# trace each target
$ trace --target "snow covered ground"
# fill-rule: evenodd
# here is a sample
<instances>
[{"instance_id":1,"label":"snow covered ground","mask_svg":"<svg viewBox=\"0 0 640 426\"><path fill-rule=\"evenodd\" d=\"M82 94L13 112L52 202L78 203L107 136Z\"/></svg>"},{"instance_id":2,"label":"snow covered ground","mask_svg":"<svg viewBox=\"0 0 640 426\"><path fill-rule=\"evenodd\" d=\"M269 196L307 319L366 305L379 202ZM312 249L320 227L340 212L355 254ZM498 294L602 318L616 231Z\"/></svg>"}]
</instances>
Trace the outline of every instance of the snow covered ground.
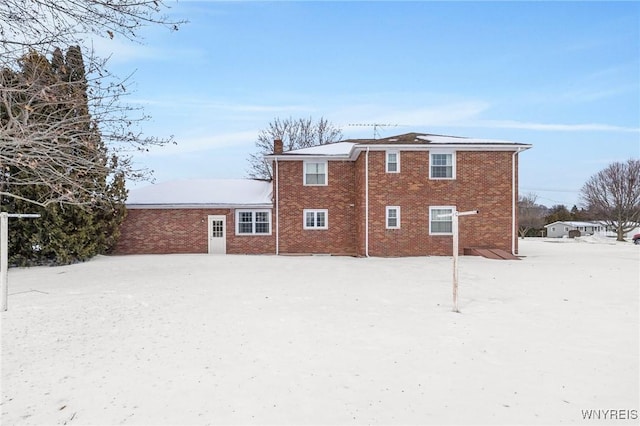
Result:
<instances>
[{"instance_id":1,"label":"snow covered ground","mask_svg":"<svg viewBox=\"0 0 640 426\"><path fill-rule=\"evenodd\" d=\"M103 257L78 265L9 270L9 311L2 313L2 424L180 424L638 424L638 420L583 420L583 410L624 410L630 418L639 408L639 316L640 246L597 240L526 240L520 243L520 261L501 261L468 256L460 258L460 314L451 311L451 257L377 258L176 255Z\"/></svg>"}]
</instances>

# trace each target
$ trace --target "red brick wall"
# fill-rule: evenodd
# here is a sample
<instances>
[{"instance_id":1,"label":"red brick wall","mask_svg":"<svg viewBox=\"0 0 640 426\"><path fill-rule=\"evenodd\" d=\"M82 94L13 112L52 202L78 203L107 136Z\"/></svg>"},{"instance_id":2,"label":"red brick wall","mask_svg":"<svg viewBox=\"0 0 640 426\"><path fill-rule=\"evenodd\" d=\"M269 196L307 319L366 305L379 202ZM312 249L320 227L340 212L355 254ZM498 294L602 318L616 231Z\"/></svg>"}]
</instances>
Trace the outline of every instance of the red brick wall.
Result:
<instances>
[{"instance_id":1,"label":"red brick wall","mask_svg":"<svg viewBox=\"0 0 640 426\"><path fill-rule=\"evenodd\" d=\"M459 245L461 254L464 247L487 246L511 251L512 174L511 164L512 152L479 152L463 151L456 154L456 180L429 180L429 152L405 151L400 152L400 173L385 173L385 153L381 151L371 151L369 163L369 254L373 256L442 255L451 254L452 236L429 236L429 206L456 206L458 211L479 210L481 214L461 218L459 222ZM385 218L386 206L401 206L401 229L386 229Z\"/></svg>"},{"instance_id":2,"label":"red brick wall","mask_svg":"<svg viewBox=\"0 0 640 426\"><path fill-rule=\"evenodd\" d=\"M354 216L355 207L354 194L354 163L346 161L328 161L328 186L303 186L303 161L282 161L277 164L280 178L279 183L279 246L281 254L295 253L355 254L355 238L356 234ZM328 230L303 230L303 209L328 209Z\"/></svg>"},{"instance_id":3,"label":"red brick wall","mask_svg":"<svg viewBox=\"0 0 640 426\"><path fill-rule=\"evenodd\" d=\"M479 210L480 215L460 217L459 253L466 247L494 247L511 252L512 241L518 237L512 234L512 152L485 152L465 151L456 153L456 180L429 180L429 152L402 151L400 155L400 173L385 173L385 151L369 151L369 256L451 255L452 236L429 236L429 206L456 206L458 211ZM365 256L365 169L366 154L362 153L354 163L329 161L329 185L324 187L305 187L302 183L302 161L280 162L280 253L353 253ZM304 208L329 208L329 229L325 231L303 231L302 226L302 212ZM401 229L388 230L385 225L386 206L401 206Z\"/></svg>"},{"instance_id":4,"label":"red brick wall","mask_svg":"<svg viewBox=\"0 0 640 426\"><path fill-rule=\"evenodd\" d=\"M208 215L226 215L226 247L227 253L234 254L275 254L275 239L273 229L271 236L235 236L235 213L233 209L129 209L121 230L121 236L114 251L115 254L156 254L179 253L208 253Z\"/></svg>"},{"instance_id":5,"label":"red brick wall","mask_svg":"<svg viewBox=\"0 0 640 426\"><path fill-rule=\"evenodd\" d=\"M512 166L513 152L456 152L456 180L429 180L429 152L405 151L400 152L400 174L385 173L385 152L369 151L369 256L450 255L452 243L451 236L429 236L429 206L454 205L460 211L479 209L479 215L460 217L460 253L467 247L489 247L500 248L510 252L514 241L517 249L517 236L512 233ZM279 253L320 253L365 255L365 182L366 156L363 152L356 161L328 161L328 186L303 186L303 161L279 161ZM227 219L227 253L267 254L275 253L275 208L272 217L272 234L268 236L235 236L235 213L233 209L133 209L128 211L115 252L119 254L138 253L206 253L208 249L207 215L225 215ZM328 209L328 230L303 230L303 209ZM388 231L385 226L385 206L401 206L401 228Z\"/></svg>"}]
</instances>

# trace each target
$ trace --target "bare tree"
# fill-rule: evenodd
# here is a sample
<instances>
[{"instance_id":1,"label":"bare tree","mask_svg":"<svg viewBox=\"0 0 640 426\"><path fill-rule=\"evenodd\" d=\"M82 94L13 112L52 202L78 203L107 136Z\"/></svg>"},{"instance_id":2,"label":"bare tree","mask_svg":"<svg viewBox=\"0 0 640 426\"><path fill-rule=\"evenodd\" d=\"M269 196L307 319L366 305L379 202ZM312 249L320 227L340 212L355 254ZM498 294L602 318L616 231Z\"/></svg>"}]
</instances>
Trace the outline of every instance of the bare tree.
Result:
<instances>
[{"instance_id":1,"label":"bare tree","mask_svg":"<svg viewBox=\"0 0 640 426\"><path fill-rule=\"evenodd\" d=\"M524 239L528 232L532 229L540 229L544 224L544 217L548 208L544 206L537 204L537 195L533 193L530 193L519 197L518 206L518 229L520 237Z\"/></svg>"},{"instance_id":2,"label":"bare tree","mask_svg":"<svg viewBox=\"0 0 640 426\"><path fill-rule=\"evenodd\" d=\"M64 66L57 55L56 45L63 48L83 45L92 35L109 38L120 36L133 41L140 41L138 31L142 26L153 24L176 30L181 22L173 22L160 13L167 7L161 0L4 0L0 4L0 196L22 199L43 206L55 203L84 204L93 190L85 182L74 179L74 175L99 171L134 179L143 179L149 176L149 170L138 170L133 167L130 154L136 150L146 150L151 146L172 142L171 138L146 137L137 130L137 125L148 118L140 109L122 103L121 98L128 90L131 78L119 79L109 73L105 60L88 52L83 55L78 48L74 50L83 62L84 76L63 81L52 78L44 66L37 66L37 61L46 61L46 55L52 55L52 66ZM95 150L96 156L77 156L74 152L92 141L89 132L98 133L107 151ZM26 185L38 187L39 199L26 199L11 189ZM85 109L73 105L79 99L71 93L86 92Z\"/></svg>"},{"instance_id":3,"label":"bare tree","mask_svg":"<svg viewBox=\"0 0 640 426\"><path fill-rule=\"evenodd\" d=\"M335 142L342 138L342 131L322 117L315 123L311 117L295 119L290 117L286 119L275 118L270 124L268 128L260 131L258 135L258 139L255 144L258 152L248 155L249 168L248 173L249 177L257 179L272 179L272 169L264 160L263 155L273 153L274 147L274 140L278 139L283 141L283 150L287 151Z\"/></svg>"},{"instance_id":4,"label":"bare tree","mask_svg":"<svg viewBox=\"0 0 640 426\"><path fill-rule=\"evenodd\" d=\"M617 162L613 163L590 178L582 187L581 196L583 201L592 215L599 218L616 230L618 241L624 241L624 234L637 226L640 221L640 160L630 159L625 163Z\"/></svg>"},{"instance_id":5,"label":"bare tree","mask_svg":"<svg viewBox=\"0 0 640 426\"><path fill-rule=\"evenodd\" d=\"M139 40L138 32L142 26L151 24L164 26L172 30L177 30L182 21L171 21L161 12L168 7L163 0L3 0L0 4L0 44L4 54L15 53L22 55L24 48L31 49L45 48L45 50L57 45L69 46L82 43L83 38L91 34L112 38L118 35L123 36L130 40Z\"/></svg>"}]
</instances>

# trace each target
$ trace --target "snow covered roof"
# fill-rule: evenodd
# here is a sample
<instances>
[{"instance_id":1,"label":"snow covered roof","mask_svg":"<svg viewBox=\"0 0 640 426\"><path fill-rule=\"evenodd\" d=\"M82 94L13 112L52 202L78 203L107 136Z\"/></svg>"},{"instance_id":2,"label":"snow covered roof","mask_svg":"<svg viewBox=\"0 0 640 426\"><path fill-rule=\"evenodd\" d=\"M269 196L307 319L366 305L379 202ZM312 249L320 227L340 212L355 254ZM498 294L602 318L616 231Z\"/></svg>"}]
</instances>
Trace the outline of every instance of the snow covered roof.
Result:
<instances>
[{"instance_id":1,"label":"snow covered roof","mask_svg":"<svg viewBox=\"0 0 640 426\"><path fill-rule=\"evenodd\" d=\"M557 221L550 224L545 225L545 227L548 227L559 224L562 224L574 227L585 227L602 226L602 224L597 222L577 221Z\"/></svg>"},{"instance_id":2,"label":"snow covered roof","mask_svg":"<svg viewBox=\"0 0 640 426\"><path fill-rule=\"evenodd\" d=\"M473 144L498 145L528 145L516 143L511 141L498 140L483 138L471 138L467 137L429 134L419 133L408 133L400 135L387 137L388 138L370 139L366 139L352 140L356 143L370 145L408 145L449 144L462 145Z\"/></svg>"},{"instance_id":3,"label":"snow covered roof","mask_svg":"<svg viewBox=\"0 0 640 426\"><path fill-rule=\"evenodd\" d=\"M459 149L472 150L515 150L519 151L529 149L531 145L508 141L480 138L474 138L416 133L409 133L400 135L377 139L354 139L288 151L281 154L267 154L264 159L271 160L276 158L284 160L299 159L299 156L311 156L340 158L355 160L362 151L366 149L376 150L393 148L412 150L428 150L434 148L446 146L455 146Z\"/></svg>"},{"instance_id":4,"label":"snow covered roof","mask_svg":"<svg viewBox=\"0 0 640 426\"><path fill-rule=\"evenodd\" d=\"M139 188L131 189L126 204L127 208L148 208L177 207L189 208L202 207L262 207L267 208L272 206L272 187L271 182L247 179L191 179L187 180L175 180Z\"/></svg>"},{"instance_id":5,"label":"snow covered roof","mask_svg":"<svg viewBox=\"0 0 640 426\"><path fill-rule=\"evenodd\" d=\"M356 145L356 143L350 142L335 142L337 143L332 143L321 145L305 148L289 151L286 153L301 155L312 155L335 156L348 156L351 152L352 148Z\"/></svg>"}]
</instances>

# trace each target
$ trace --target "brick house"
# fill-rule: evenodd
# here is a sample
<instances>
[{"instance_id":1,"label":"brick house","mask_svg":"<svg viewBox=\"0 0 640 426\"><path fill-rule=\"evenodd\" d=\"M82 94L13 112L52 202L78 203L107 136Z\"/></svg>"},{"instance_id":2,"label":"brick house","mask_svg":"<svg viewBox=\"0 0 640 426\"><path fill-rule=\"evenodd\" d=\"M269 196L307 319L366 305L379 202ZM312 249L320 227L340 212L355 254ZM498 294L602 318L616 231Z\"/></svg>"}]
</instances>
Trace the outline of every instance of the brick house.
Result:
<instances>
[{"instance_id":1,"label":"brick house","mask_svg":"<svg viewBox=\"0 0 640 426\"><path fill-rule=\"evenodd\" d=\"M517 253L517 212L518 154L532 146L513 142L411 133L381 139L358 139L284 152L280 141L275 141L274 153L264 156L273 168L273 182L260 185L269 185L271 199L258 206L249 205L259 200L247 199L240 203L227 203L225 208L209 203L204 210L191 209L192 219L187 220L178 203L150 209L141 204L128 203L129 214L122 231L123 236L115 252L207 252L206 235L212 231L193 224L188 231L177 220L205 223L205 216L224 217L231 232L225 233L227 253L323 254L379 256L447 255L451 253L451 219L443 216L454 211L479 210L479 214L460 220L460 252L469 247L489 247ZM192 231L199 244L182 243L163 247L161 235L141 245L145 232L140 229L151 220L183 235ZM134 230L139 234L135 243L127 234ZM160 210L166 217L159 220Z\"/></svg>"}]
</instances>

